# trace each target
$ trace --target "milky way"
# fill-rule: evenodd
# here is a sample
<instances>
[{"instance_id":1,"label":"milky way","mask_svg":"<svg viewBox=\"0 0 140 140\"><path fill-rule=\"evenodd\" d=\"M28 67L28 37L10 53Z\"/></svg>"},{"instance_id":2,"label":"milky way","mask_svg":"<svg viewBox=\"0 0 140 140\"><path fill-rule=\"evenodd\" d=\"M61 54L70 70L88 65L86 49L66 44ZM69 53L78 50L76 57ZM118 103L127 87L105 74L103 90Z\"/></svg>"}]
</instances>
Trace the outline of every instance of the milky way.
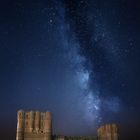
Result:
<instances>
[{"instance_id":1,"label":"milky way","mask_svg":"<svg viewBox=\"0 0 140 140\"><path fill-rule=\"evenodd\" d=\"M101 17L100 13L99 13L96 8L94 11L91 12L87 12L86 18L91 16L93 16L93 18L92 17L88 20L84 19L85 18L81 16L73 17L74 22L78 19L78 20L79 24L75 26L77 26L84 24L84 29L77 27L79 29L75 31L71 31L74 35L71 36L76 36L77 42L73 42L74 44L70 45L70 47L71 59L75 62L71 62L74 64L76 62L77 69L74 70L76 70L77 80L78 78L77 84L79 83L82 90L81 92L81 96L79 102L81 102L81 107L84 111L84 118L89 121L88 122L89 124L93 124L98 126L102 121L101 108L105 110L108 110L114 112L118 112L121 108L120 101L119 97L115 96L113 96L109 98L105 98L104 94L100 92L99 86L97 81L96 78L96 72L94 72L94 65L94 60L91 61L87 56L79 52L81 48L84 47L89 50L86 51L92 51L98 47L100 46L96 46L96 41L98 44L98 40L103 39L107 36L109 31L103 31L106 30L103 23L97 23L96 21L98 16L98 19L102 18ZM110 44L105 44L107 42L103 42L103 48L99 48L99 49L103 49L107 51L111 50L109 47L113 48L115 46L110 46ZM84 2L82 2L78 4L80 4L84 5L85 3L84 9L89 6ZM88 41L92 42L91 43L91 44L88 43L84 44L82 43ZM112 59L113 57L113 52L108 53L108 55L112 55ZM73 9L69 12L74 12L78 9ZM99 64L99 66L104 68L103 64ZM67 20L67 23L71 25L71 24L69 20ZM90 84L91 81L93 84L93 88ZM93 30L90 31L89 28L91 29L92 26ZM112 41L110 37L110 40L107 39L107 41ZM74 27L70 30L74 30L75 27ZM75 50L71 48L76 47ZM79 30L80 34L78 32L78 36L77 33ZM93 58L95 57L93 53ZM105 47L108 45L108 48ZM92 73L92 78L91 75L91 71ZM70 38L70 40L72 39L74 38ZM108 57L107 55L106 53L106 57ZM98 62L100 63L100 59ZM74 19L74 18L78 18L76 19ZM90 27L87 26L90 25ZM86 37L89 36L89 38ZM74 7L69 7L72 8ZM88 47L86 46L89 45ZM98 50L101 51L103 50Z\"/></svg>"}]
</instances>

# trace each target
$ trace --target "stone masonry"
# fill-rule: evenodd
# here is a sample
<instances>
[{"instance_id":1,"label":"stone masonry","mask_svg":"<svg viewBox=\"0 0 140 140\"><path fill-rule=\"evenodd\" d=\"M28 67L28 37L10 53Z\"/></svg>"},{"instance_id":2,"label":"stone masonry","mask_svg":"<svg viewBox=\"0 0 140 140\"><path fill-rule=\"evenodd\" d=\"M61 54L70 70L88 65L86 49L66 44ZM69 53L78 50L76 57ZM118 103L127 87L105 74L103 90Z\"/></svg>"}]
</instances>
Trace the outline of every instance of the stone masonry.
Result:
<instances>
[{"instance_id":1,"label":"stone masonry","mask_svg":"<svg viewBox=\"0 0 140 140\"><path fill-rule=\"evenodd\" d=\"M52 132L52 120L51 113L49 112L41 112L37 111L33 112L35 111L24 112L23 110L19 110L17 114L17 131L16 140L51 140Z\"/></svg>"},{"instance_id":2,"label":"stone masonry","mask_svg":"<svg viewBox=\"0 0 140 140\"><path fill-rule=\"evenodd\" d=\"M102 126L97 130L98 136L98 140L119 140L119 130L117 125L115 124L107 124L103 126Z\"/></svg>"}]
</instances>

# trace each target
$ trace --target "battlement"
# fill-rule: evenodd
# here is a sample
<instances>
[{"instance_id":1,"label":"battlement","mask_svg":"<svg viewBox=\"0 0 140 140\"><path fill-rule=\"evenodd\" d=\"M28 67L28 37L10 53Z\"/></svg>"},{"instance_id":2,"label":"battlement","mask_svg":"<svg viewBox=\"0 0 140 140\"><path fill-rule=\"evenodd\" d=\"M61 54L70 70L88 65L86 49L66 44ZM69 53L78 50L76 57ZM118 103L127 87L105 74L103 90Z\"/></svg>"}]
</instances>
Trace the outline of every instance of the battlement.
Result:
<instances>
[{"instance_id":1,"label":"battlement","mask_svg":"<svg viewBox=\"0 0 140 140\"><path fill-rule=\"evenodd\" d=\"M44 140L49 140L51 139L52 131L52 117L50 112L46 112L32 111L26 111L26 112L22 110L19 110L17 114L17 135L16 140L32 140L35 138L33 137L37 138L39 138L35 140L39 140L43 139Z\"/></svg>"}]
</instances>

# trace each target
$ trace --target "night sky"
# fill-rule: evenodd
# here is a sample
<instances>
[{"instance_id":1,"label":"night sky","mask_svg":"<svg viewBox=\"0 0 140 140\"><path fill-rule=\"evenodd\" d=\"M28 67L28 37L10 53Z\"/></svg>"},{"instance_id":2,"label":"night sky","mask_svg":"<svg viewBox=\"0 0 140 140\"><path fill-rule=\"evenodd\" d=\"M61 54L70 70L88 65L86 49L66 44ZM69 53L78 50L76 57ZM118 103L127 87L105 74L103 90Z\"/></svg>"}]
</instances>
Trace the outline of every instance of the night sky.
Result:
<instances>
[{"instance_id":1,"label":"night sky","mask_svg":"<svg viewBox=\"0 0 140 140\"><path fill-rule=\"evenodd\" d=\"M140 28L140 5L138 1L134 0L1 0L0 3L0 112L0 131L2 140L15 140L16 132L16 115L18 109L30 110L51 111L53 114L53 131L55 134L74 135L95 135L98 127L103 124L115 122L120 125L121 138L124 140L134 140L139 137L140 128Z\"/></svg>"}]
</instances>

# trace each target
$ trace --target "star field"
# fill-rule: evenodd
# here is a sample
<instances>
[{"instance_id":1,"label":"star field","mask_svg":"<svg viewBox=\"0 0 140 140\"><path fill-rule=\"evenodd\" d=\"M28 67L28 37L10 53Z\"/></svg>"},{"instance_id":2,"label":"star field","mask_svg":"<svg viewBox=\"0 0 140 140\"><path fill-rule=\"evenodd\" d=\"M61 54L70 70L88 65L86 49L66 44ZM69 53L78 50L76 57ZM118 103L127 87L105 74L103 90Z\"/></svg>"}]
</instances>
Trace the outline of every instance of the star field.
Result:
<instances>
[{"instance_id":1,"label":"star field","mask_svg":"<svg viewBox=\"0 0 140 140\"><path fill-rule=\"evenodd\" d=\"M139 9L139 2L127 0L74 0L32 0L28 1L18 0L6 0L0 2L0 85L1 105L0 107L2 114L0 118L0 129L2 133L2 137L7 140L10 138L15 139L16 121L16 113L18 109L31 110L39 110L44 111L48 110L53 112L53 130L55 134L74 135L94 135L98 127L105 123L117 122L120 126L121 132L121 138L126 140L138 138L139 134L140 114L139 110L140 102L140 55L139 24L140 26Z\"/></svg>"}]
</instances>

